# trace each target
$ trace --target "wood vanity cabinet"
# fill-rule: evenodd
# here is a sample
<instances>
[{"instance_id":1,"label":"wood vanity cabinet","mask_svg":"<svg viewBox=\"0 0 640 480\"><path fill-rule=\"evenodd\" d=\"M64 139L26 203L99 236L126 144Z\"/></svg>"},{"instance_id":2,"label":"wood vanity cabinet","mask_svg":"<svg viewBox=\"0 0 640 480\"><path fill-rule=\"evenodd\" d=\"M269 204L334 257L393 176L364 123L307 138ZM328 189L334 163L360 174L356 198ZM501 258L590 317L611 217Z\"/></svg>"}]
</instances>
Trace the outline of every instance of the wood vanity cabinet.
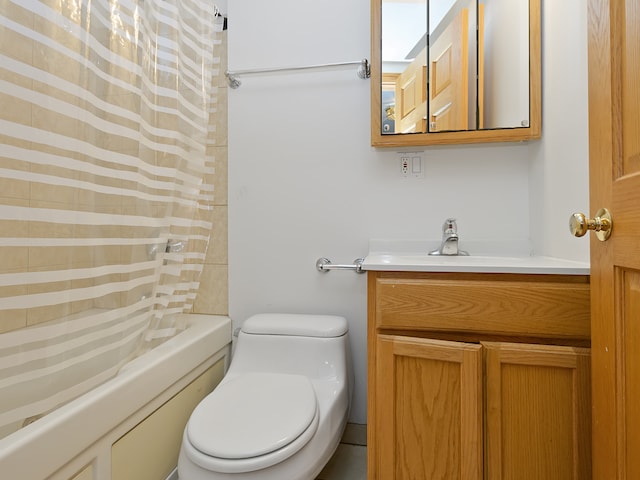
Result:
<instances>
[{"instance_id":1,"label":"wood vanity cabinet","mask_svg":"<svg viewBox=\"0 0 640 480\"><path fill-rule=\"evenodd\" d=\"M591 477L590 406L590 338L589 277L581 275L541 275L458 273L368 272L368 379L369 385L368 424L368 480L477 480L584 480Z\"/></svg>"}]
</instances>

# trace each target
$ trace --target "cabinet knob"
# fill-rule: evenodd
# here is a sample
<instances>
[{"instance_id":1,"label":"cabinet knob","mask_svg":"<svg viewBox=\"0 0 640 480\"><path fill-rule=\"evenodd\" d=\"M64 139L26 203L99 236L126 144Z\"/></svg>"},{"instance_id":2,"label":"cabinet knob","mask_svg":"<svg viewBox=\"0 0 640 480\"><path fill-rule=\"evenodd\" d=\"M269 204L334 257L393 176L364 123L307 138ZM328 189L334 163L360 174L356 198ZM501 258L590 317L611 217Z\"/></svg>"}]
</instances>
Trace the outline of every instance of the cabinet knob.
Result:
<instances>
[{"instance_id":1,"label":"cabinet knob","mask_svg":"<svg viewBox=\"0 0 640 480\"><path fill-rule=\"evenodd\" d=\"M613 226L612 217L607 208L601 208L596 213L596 217L592 219L587 218L583 213L576 213L572 214L569 220L569 227L571 234L577 237L582 237L590 230L594 231L599 241L606 241L610 237Z\"/></svg>"}]
</instances>

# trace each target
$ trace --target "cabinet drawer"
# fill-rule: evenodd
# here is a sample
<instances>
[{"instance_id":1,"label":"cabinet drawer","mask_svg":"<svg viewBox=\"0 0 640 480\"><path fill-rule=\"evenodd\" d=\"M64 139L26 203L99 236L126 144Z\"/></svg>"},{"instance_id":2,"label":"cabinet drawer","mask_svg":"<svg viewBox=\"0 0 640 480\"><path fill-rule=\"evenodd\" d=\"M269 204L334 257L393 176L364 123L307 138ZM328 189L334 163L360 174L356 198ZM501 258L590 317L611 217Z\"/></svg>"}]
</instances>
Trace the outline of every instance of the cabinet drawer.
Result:
<instances>
[{"instance_id":1,"label":"cabinet drawer","mask_svg":"<svg viewBox=\"0 0 640 480\"><path fill-rule=\"evenodd\" d=\"M469 332L484 334L517 335L530 337L590 339L590 297L588 276L490 274L369 272L370 318L376 329L416 331Z\"/></svg>"}]
</instances>

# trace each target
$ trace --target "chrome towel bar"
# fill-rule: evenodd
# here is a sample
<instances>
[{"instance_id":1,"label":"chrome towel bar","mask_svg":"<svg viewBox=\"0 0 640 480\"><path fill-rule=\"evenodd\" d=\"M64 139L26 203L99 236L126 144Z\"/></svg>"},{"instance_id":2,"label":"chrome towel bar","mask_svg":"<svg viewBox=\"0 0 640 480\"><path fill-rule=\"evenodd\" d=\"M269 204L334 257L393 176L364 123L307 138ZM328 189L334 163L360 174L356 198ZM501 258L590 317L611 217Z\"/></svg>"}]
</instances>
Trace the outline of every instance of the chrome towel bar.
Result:
<instances>
[{"instance_id":1,"label":"chrome towel bar","mask_svg":"<svg viewBox=\"0 0 640 480\"><path fill-rule=\"evenodd\" d=\"M254 69L231 71L226 71L225 75L227 78L229 86L233 89L237 89L241 84L241 83L237 76L243 75L278 72L285 71L293 71L313 69L333 67L341 67L345 66L358 65L357 76L362 79L370 78L370 64L366 58L359 61L342 62L322 64L302 66L272 68Z\"/></svg>"},{"instance_id":2,"label":"chrome towel bar","mask_svg":"<svg viewBox=\"0 0 640 480\"><path fill-rule=\"evenodd\" d=\"M324 257L320 257L316 262L316 266L317 270L321 272L326 273L330 270L354 270L355 272L361 274L366 272L362 267L364 260L363 258L359 258L353 261L353 264L342 265L338 264L332 264L330 260Z\"/></svg>"}]
</instances>

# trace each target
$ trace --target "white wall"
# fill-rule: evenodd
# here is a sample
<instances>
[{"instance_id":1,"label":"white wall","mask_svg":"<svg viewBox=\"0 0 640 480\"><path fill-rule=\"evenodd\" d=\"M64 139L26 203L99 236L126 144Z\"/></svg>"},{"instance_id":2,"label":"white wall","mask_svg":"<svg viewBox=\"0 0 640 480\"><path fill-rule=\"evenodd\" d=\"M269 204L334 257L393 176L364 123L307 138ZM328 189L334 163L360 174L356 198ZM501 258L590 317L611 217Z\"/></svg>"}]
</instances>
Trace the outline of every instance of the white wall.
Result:
<instances>
[{"instance_id":1,"label":"white wall","mask_svg":"<svg viewBox=\"0 0 640 480\"><path fill-rule=\"evenodd\" d=\"M425 179L401 178L398 150L377 150L369 146L370 81L358 79L354 69L246 76L240 89L229 91L229 308L235 327L253 313L279 311L341 314L348 318L356 372L356 387L351 422L366 423L366 277L349 272L318 273L314 261L324 255L336 263L347 263L367 253L369 238L438 239L443 219L456 216L462 241L501 239L530 242L538 253L588 260L587 242L569 238L565 222L575 205L586 208L588 191L581 187L569 194L555 172L575 171L583 182L588 168L586 157L575 152L586 151L586 63L571 59L586 59L586 7L581 0L565 0L562 7L572 13L545 20L544 132L542 141L514 144L420 148L426 164ZM229 3L229 70L317 64L370 58L370 0L330 0L323 2L273 0L269 2L235 0ZM555 229L556 217L564 217L564 227ZM545 14L554 13L546 6L555 0L545 0ZM550 45L563 44L563 49L550 49Z\"/></svg>"},{"instance_id":2,"label":"white wall","mask_svg":"<svg viewBox=\"0 0 640 480\"><path fill-rule=\"evenodd\" d=\"M530 175L531 194L530 213L535 250L550 256L589 261L589 241L587 237L576 239L568 234L568 219L572 212L589 212L588 172L588 137L587 40L587 6L580 0L562 1L544 0L543 12L543 141L537 142L533 150ZM592 213L601 206L593 206Z\"/></svg>"}]
</instances>

